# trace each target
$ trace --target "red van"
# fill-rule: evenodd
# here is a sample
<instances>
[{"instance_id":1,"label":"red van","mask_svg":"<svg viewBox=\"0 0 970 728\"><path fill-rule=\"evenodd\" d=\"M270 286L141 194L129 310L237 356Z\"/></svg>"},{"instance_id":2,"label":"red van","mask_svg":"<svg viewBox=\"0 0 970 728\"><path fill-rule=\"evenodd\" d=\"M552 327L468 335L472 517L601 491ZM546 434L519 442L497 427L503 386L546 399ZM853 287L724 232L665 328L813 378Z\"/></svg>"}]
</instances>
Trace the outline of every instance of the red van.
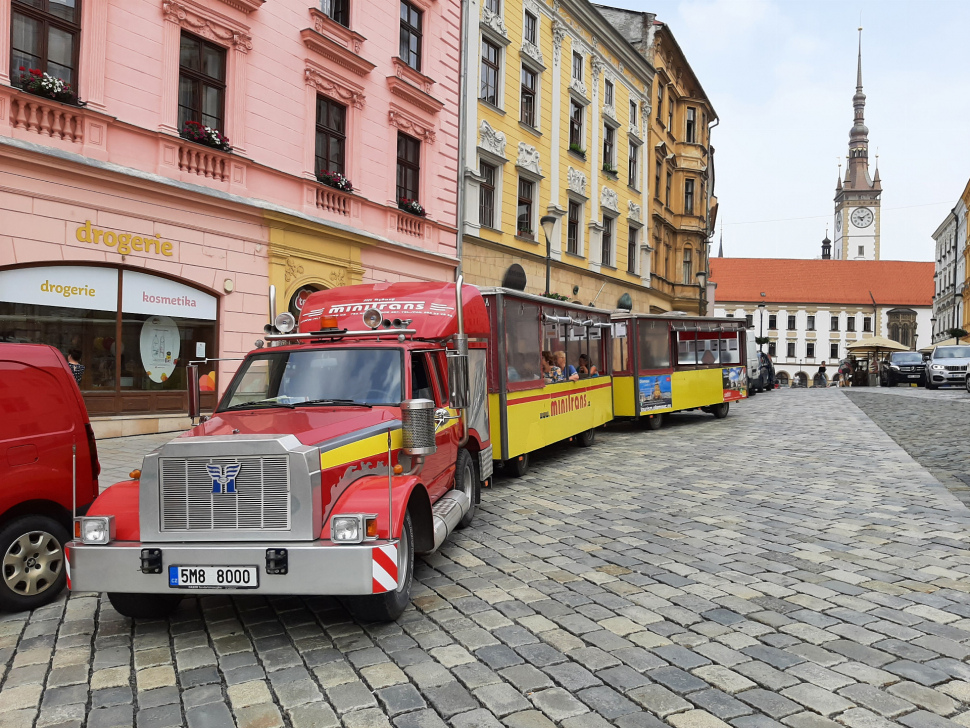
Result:
<instances>
[{"instance_id":1,"label":"red van","mask_svg":"<svg viewBox=\"0 0 970 728\"><path fill-rule=\"evenodd\" d=\"M66 584L67 566L63 551L72 531L72 509L82 514L97 495L100 469L95 439L81 394L64 356L51 345L0 343L0 609L14 612L40 607L54 600Z\"/></svg>"}]
</instances>

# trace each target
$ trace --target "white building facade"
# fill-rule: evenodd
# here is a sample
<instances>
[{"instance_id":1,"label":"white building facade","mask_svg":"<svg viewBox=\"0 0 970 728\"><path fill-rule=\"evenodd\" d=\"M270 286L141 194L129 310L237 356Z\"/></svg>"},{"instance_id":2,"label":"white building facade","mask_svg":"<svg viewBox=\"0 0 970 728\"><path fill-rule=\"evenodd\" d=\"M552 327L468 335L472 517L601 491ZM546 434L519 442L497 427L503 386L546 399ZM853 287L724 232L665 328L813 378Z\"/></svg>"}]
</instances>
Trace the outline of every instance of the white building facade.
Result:
<instances>
[{"instance_id":1,"label":"white building facade","mask_svg":"<svg viewBox=\"0 0 970 728\"><path fill-rule=\"evenodd\" d=\"M933 342L949 338L949 330L958 327L961 321L962 298L957 292L958 285L963 281L958 268L963 269L963 255L962 246L958 246L958 218L957 210L952 210L946 217L933 234L935 245L935 260L933 314ZM965 230L965 210L963 226Z\"/></svg>"}]
</instances>

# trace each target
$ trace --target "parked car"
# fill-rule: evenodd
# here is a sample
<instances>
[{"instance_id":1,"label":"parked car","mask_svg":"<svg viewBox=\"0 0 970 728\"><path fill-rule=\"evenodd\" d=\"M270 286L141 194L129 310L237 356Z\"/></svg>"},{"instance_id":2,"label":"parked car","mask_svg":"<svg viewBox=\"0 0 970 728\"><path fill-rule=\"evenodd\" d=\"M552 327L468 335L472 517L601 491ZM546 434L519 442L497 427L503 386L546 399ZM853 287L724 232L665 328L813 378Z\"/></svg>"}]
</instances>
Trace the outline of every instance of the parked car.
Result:
<instances>
[{"instance_id":1,"label":"parked car","mask_svg":"<svg viewBox=\"0 0 970 728\"><path fill-rule=\"evenodd\" d=\"M763 352L759 352L759 357L761 365L761 370L760 385L762 390L767 391L773 390L776 386L776 377L773 364L769 355Z\"/></svg>"},{"instance_id":2,"label":"parked car","mask_svg":"<svg viewBox=\"0 0 970 728\"><path fill-rule=\"evenodd\" d=\"M901 383L907 384L915 383L921 386L925 384L926 365L921 354L914 352L895 352L880 363L880 386L894 387Z\"/></svg>"},{"instance_id":3,"label":"parked car","mask_svg":"<svg viewBox=\"0 0 970 728\"><path fill-rule=\"evenodd\" d=\"M940 386L950 385L965 386L970 362L970 346L966 345L959 346L936 346L926 364L926 388L931 390L936 389Z\"/></svg>"},{"instance_id":4,"label":"parked car","mask_svg":"<svg viewBox=\"0 0 970 728\"><path fill-rule=\"evenodd\" d=\"M53 346L0 342L0 520L0 610L21 611L43 606L56 598L67 581L65 550L72 529L72 509L82 514L97 495L100 469L95 439L81 394L64 356Z\"/></svg>"},{"instance_id":5,"label":"parked car","mask_svg":"<svg viewBox=\"0 0 970 728\"><path fill-rule=\"evenodd\" d=\"M754 394L764 390L761 386L761 367L758 348L753 336L748 336L746 339L746 361L748 388L748 397L753 396Z\"/></svg>"}]
</instances>

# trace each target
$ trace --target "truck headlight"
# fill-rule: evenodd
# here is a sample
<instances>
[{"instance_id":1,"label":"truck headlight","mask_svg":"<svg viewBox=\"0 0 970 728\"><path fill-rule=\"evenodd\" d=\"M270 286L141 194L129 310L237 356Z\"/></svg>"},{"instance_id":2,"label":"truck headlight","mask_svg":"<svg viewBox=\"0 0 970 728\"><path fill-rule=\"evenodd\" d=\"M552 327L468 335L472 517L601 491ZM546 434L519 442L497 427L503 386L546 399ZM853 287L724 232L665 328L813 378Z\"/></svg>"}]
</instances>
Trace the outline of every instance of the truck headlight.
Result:
<instances>
[{"instance_id":1,"label":"truck headlight","mask_svg":"<svg viewBox=\"0 0 970 728\"><path fill-rule=\"evenodd\" d=\"M115 527L114 516L78 517L75 522L75 536L81 539L82 543L93 545L102 545L110 543L115 537Z\"/></svg>"},{"instance_id":2,"label":"truck headlight","mask_svg":"<svg viewBox=\"0 0 970 728\"><path fill-rule=\"evenodd\" d=\"M377 514L343 514L332 517L331 522L331 540L336 543L347 544L356 544L368 540L375 540L377 536Z\"/></svg>"}]
</instances>

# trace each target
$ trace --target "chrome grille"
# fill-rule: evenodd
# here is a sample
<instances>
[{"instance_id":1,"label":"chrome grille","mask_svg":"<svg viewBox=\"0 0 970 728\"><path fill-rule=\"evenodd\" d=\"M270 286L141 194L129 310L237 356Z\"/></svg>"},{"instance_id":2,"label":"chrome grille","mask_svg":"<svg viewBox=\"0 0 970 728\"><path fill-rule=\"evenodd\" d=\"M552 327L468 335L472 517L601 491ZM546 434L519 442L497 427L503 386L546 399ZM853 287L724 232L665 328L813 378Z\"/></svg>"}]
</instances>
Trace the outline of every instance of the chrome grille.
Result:
<instances>
[{"instance_id":1,"label":"chrome grille","mask_svg":"<svg viewBox=\"0 0 970 728\"><path fill-rule=\"evenodd\" d=\"M944 370L959 372L963 371L967 371L967 365L957 366L959 365L947 365Z\"/></svg>"},{"instance_id":2,"label":"chrome grille","mask_svg":"<svg viewBox=\"0 0 970 728\"><path fill-rule=\"evenodd\" d=\"M192 459L160 458L160 531L223 531L290 530L290 502L289 457L285 456ZM207 465L227 466L235 464L240 466L235 479L235 492L214 492L213 480L207 469Z\"/></svg>"}]
</instances>

